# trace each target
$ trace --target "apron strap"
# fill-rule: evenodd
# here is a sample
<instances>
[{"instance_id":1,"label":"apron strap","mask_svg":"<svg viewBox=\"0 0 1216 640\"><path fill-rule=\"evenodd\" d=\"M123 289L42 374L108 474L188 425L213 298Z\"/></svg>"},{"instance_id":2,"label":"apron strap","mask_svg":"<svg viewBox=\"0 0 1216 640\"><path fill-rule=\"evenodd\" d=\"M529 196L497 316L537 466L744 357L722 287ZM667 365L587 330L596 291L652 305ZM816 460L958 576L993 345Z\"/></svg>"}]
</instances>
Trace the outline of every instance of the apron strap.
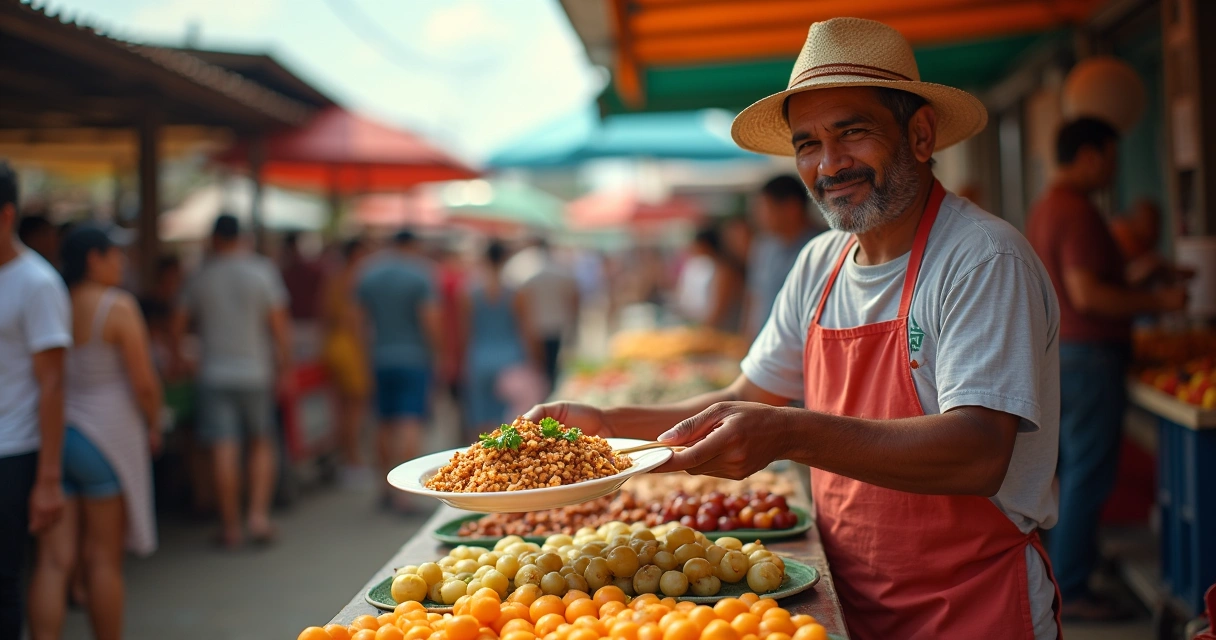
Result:
<instances>
[{"instance_id":1,"label":"apron strap","mask_svg":"<svg viewBox=\"0 0 1216 640\"><path fill-rule=\"evenodd\" d=\"M897 318L906 318L909 312L913 292L919 272L928 236L936 219L941 204L946 193L940 182L934 179L926 206L918 225L904 281ZM827 300L839 273L857 241L856 236L851 236L828 278L816 308L811 324L818 325Z\"/></svg>"},{"instance_id":2,"label":"apron strap","mask_svg":"<svg viewBox=\"0 0 1216 640\"><path fill-rule=\"evenodd\" d=\"M824 290L817 305L811 324L813 326L818 325L826 302L839 273L843 266L852 249L857 244L857 238L851 235L844 249L838 259L825 284Z\"/></svg>"},{"instance_id":3,"label":"apron strap","mask_svg":"<svg viewBox=\"0 0 1216 640\"><path fill-rule=\"evenodd\" d=\"M919 273L928 237L938 213L941 204L946 193L940 182L935 179L932 186L924 211L918 225L906 272L897 318L903 319L909 315L913 293Z\"/></svg>"}]
</instances>

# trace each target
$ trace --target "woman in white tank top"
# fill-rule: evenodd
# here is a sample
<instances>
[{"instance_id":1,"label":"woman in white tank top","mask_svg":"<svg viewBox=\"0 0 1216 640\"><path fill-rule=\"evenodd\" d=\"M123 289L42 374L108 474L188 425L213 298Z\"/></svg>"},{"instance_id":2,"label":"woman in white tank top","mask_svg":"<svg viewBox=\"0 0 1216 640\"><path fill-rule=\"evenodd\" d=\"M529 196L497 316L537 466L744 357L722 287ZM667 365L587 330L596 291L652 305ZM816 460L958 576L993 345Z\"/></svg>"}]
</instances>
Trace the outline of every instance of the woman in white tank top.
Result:
<instances>
[{"instance_id":1,"label":"woman in white tank top","mask_svg":"<svg viewBox=\"0 0 1216 640\"><path fill-rule=\"evenodd\" d=\"M74 347L68 354L66 367L63 478L66 507L62 519L38 537L37 561L30 596L30 624L33 640L56 639L61 636L68 582L79 562L87 590L88 607L95 637L101 640L121 638L124 591L122 571L124 548L143 556L156 549L151 476L151 453L160 448L161 387L150 358L147 331L133 296L117 288L123 273L126 258L103 228L86 224L73 229L64 239L61 251L64 276L71 293Z\"/></svg>"}]
</instances>

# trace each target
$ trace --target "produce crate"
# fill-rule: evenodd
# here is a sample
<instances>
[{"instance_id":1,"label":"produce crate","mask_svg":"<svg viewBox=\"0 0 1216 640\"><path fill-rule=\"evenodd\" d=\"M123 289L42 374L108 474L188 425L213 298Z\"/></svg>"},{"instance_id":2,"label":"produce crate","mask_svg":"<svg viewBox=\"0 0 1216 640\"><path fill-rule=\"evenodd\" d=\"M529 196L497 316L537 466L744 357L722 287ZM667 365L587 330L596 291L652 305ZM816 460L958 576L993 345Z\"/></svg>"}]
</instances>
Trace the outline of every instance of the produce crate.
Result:
<instances>
[{"instance_id":1,"label":"produce crate","mask_svg":"<svg viewBox=\"0 0 1216 640\"><path fill-rule=\"evenodd\" d=\"M1132 385L1133 402L1158 416L1158 469L1159 475L1158 502L1161 518L1161 564L1163 581L1171 593L1190 609L1189 614L1194 615L1203 610L1203 595L1207 588L1216 582L1216 427L1216 412L1203 410L1175 399L1147 385L1136 383Z\"/></svg>"}]
</instances>

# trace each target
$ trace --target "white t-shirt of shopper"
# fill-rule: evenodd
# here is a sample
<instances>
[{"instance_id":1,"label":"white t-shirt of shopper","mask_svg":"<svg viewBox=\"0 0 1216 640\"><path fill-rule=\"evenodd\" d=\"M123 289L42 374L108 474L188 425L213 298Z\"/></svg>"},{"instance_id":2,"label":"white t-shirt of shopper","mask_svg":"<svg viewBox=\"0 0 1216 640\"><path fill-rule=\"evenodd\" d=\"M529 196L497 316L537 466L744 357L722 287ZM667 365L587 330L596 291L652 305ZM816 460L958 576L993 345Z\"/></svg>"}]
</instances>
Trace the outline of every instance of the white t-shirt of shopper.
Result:
<instances>
[{"instance_id":1,"label":"white t-shirt of shopper","mask_svg":"<svg viewBox=\"0 0 1216 640\"><path fill-rule=\"evenodd\" d=\"M40 443L40 434L38 410L40 391L34 375L33 356L41 351L70 347L72 343L69 298L65 284L56 271L40 256L32 250L22 249L18 257L0 266L0 458L38 451Z\"/></svg>"}]
</instances>

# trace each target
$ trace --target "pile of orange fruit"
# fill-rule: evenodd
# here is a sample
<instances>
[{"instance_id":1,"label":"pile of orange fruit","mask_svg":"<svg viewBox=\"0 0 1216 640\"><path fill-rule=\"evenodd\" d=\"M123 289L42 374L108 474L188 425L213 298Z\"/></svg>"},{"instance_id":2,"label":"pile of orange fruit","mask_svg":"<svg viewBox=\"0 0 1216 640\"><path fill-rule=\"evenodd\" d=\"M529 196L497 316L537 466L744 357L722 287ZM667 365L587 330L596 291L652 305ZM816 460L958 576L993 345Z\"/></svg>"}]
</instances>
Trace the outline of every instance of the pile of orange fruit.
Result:
<instances>
[{"instance_id":1,"label":"pile of orange fruit","mask_svg":"<svg viewBox=\"0 0 1216 640\"><path fill-rule=\"evenodd\" d=\"M598 589L593 596L581 591L570 591L563 597L545 595L534 585L524 585L502 602L495 591L486 587L457 601L451 614L428 613L419 602L405 602L378 617L365 615L355 619L349 626L334 624L302 630L297 640L598 640L605 637L614 640L828 640L826 629L809 615L792 615L771 599L762 599L752 593L720 600L711 607L647 594L631 599L618 587L610 585Z\"/></svg>"}]
</instances>

